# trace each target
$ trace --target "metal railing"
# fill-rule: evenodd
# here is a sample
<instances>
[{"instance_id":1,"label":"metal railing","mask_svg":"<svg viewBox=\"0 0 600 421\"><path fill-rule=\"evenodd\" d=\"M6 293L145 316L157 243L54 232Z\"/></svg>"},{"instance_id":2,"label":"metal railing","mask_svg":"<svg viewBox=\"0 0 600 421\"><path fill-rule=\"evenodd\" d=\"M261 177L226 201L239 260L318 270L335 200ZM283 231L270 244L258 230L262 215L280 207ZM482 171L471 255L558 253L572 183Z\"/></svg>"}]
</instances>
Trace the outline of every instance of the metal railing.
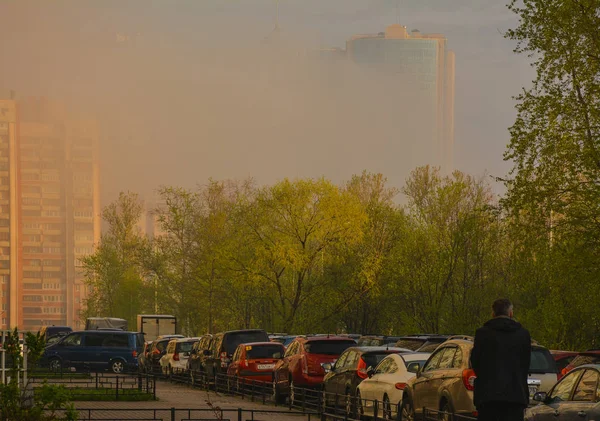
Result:
<instances>
[{"instance_id":1,"label":"metal railing","mask_svg":"<svg viewBox=\"0 0 600 421\"><path fill-rule=\"evenodd\" d=\"M87 420L116 421L189 421L204 420L227 421L243 421L262 420L261 416L270 416L272 420L274 416L291 415L290 411L282 410L230 408L204 408L200 409L182 408L176 408L174 407L161 409L157 408L120 408L116 409L96 408L78 408L78 420L82 421ZM307 413L303 419L310 421L322 419L318 415ZM63 415L60 411L56 415Z\"/></svg>"},{"instance_id":2,"label":"metal railing","mask_svg":"<svg viewBox=\"0 0 600 421\"><path fill-rule=\"evenodd\" d=\"M353 394L338 394L325 392L321 387L313 388L295 387L279 391L272 381L260 381L218 373L214 377L202 372L191 372L187 370L174 370L167 375L159 374L156 377L161 377L175 383L186 384L196 388L211 390L226 395L235 396L255 402L283 407L305 414L318 415L324 420L360 421L367 418L375 421L380 420L401 420L401 403L386 400L365 399ZM425 420L473 421L475 418L463 415L453 414L423 408L415 418Z\"/></svg>"},{"instance_id":3,"label":"metal railing","mask_svg":"<svg viewBox=\"0 0 600 421\"><path fill-rule=\"evenodd\" d=\"M156 400L156 377L151 375L139 373L137 374L123 374L117 375L110 373L94 372L96 373L89 373L84 377L70 377L66 376L62 377L47 378L42 376L34 376L30 377L29 384L34 390L47 382L57 385L63 386L70 392L70 396L75 400L104 400L103 398L110 400L134 399L137 397L145 397L149 399Z\"/></svg>"}]
</instances>

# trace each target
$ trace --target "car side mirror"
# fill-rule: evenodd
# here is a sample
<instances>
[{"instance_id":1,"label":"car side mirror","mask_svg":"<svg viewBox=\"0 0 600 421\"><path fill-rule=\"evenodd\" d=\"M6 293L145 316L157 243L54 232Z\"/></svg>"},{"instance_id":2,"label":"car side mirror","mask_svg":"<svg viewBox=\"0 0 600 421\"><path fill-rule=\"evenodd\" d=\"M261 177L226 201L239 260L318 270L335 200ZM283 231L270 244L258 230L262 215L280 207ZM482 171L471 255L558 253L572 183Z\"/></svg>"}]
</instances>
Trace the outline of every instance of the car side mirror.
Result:
<instances>
[{"instance_id":1,"label":"car side mirror","mask_svg":"<svg viewBox=\"0 0 600 421\"><path fill-rule=\"evenodd\" d=\"M533 397L533 400L537 402L545 402L547 398L547 393L545 392L536 392Z\"/></svg>"},{"instance_id":2,"label":"car side mirror","mask_svg":"<svg viewBox=\"0 0 600 421\"><path fill-rule=\"evenodd\" d=\"M409 363L407 367L407 371L411 373L417 373L419 372L421 368L420 363L414 362L413 363Z\"/></svg>"},{"instance_id":3,"label":"car side mirror","mask_svg":"<svg viewBox=\"0 0 600 421\"><path fill-rule=\"evenodd\" d=\"M211 356L211 351L209 350L204 350L203 353L204 356Z\"/></svg>"},{"instance_id":4,"label":"car side mirror","mask_svg":"<svg viewBox=\"0 0 600 421\"><path fill-rule=\"evenodd\" d=\"M371 366L367 368L367 375L369 378L373 377L376 373L375 369Z\"/></svg>"},{"instance_id":5,"label":"car side mirror","mask_svg":"<svg viewBox=\"0 0 600 421\"><path fill-rule=\"evenodd\" d=\"M334 371L334 368L331 363L324 363L322 366L325 372L326 373Z\"/></svg>"},{"instance_id":6,"label":"car side mirror","mask_svg":"<svg viewBox=\"0 0 600 421\"><path fill-rule=\"evenodd\" d=\"M416 373L416 378L420 378L422 375L422 370L419 366L419 368Z\"/></svg>"}]
</instances>

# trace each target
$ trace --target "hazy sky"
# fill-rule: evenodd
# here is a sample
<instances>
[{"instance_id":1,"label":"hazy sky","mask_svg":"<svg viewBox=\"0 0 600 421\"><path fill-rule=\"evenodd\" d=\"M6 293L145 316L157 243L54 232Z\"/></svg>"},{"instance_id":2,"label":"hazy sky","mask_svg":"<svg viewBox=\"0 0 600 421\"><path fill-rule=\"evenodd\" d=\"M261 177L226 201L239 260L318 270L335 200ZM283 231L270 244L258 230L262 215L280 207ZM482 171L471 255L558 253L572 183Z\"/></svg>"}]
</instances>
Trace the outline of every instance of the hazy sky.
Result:
<instances>
[{"instance_id":1,"label":"hazy sky","mask_svg":"<svg viewBox=\"0 0 600 421\"><path fill-rule=\"evenodd\" d=\"M418 149L418 125L426 125L428 120L401 119L413 94L395 91L351 73L347 68L311 66L296 53L324 47L345 47L345 41L355 33L378 33L397 20L409 29L446 34L449 47L456 52L455 167L470 173L504 175L510 166L501 159L515 113L512 97L533 78L525 57L512 54L513 43L500 34L517 23L501 0L281 0L279 21L288 51L275 54L265 52L263 40L273 29L275 12L274 0L208 0L166 1L134 0L0 1L0 96L14 89L19 97L43 95L68 102L73 109L95 113L103 123L102 165L103 197L110 200L120 190L135 190L147 194L161 183L190 186L208 179L255 177L263 184L285 177L325 175L339 182L364 169L383 172L398 187L411 168L425 162L405 151Z\"/></svg>"}]
</instances>

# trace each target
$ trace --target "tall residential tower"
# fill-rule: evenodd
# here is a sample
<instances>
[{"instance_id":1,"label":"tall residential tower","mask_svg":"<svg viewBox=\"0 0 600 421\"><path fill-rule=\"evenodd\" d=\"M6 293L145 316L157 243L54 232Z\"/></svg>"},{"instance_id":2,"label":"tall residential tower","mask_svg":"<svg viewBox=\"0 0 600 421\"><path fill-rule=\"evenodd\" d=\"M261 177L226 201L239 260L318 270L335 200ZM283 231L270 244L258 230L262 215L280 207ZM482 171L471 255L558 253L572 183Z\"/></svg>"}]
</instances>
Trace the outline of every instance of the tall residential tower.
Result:
<instances>
[{"instance_id":1,"label":"tall residential tower","mask_svg":"<svg viewBox=\"0 0 600 421\"><path fill-rule=\"evenodd\" d=\"M411 89L411 98L418 100L414 112L427 123L427 135L419 141L431 149L434 164L441 166L445 172L451 172L453 168L454 128L454 90L455 62L454 53L447 49L447 40L442 34L425 34L415 30L408 34L406 27L397 24L387 27L383 33L353 36L347 43L347 57L358 65L403 84ZM400 102L408 98L398 98Z\"/></svg>"},{"instance_id":2,"label":"tall residential tower","mask_svg":"<svg viewBox=\"0 0 600 421\"><path fill-rule=\"evenodd\" d=\"M95 121L72 118L61 105L40 99L21 101L0 101L0 241L0 263L0 274L2 278L3 309L2 328L15 327L32 331L44 325L69 325L75 328L81 327L79 315L86 294L79 269L79 257L91 253L100 233L97 151L98 141L98 128Z\"/></svg>"}]
</instances>

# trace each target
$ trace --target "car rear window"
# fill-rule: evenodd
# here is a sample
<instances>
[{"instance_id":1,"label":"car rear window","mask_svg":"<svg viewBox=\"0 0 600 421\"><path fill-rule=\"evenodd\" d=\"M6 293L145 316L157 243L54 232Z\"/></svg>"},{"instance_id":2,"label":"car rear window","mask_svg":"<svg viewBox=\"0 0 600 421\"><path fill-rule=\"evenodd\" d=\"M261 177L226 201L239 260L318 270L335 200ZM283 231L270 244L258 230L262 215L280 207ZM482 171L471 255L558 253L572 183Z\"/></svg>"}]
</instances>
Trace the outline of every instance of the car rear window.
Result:
<instances>
[{"instance_id":1,"label":"car rear window","mask_svg":"<svg viewBox=\"0 0 600 421\"><path fill-rule=\"evenodd\" d=\"M419 339L401 339L396 343L396 347L398 347L412 350L414 351L421 347L426 341L427 340Z\"/></svg>"},{"instance_id":2,"label":"car rear window","mask_svg":"<svg viewBox=\"0 0 600 421\"><path fill-rule=\"evenodd\" d=\"M368 368L369 367L376 367L383 359L389 355L391 354L389 353L366 353L361 356L361 357L365 362Z\"/></svg>"},{"instance_id":3,"label":"car rear window","mask_svg":"<svg viewBox=\"0 0 600 421\"><path fill-rule=\"evenodd\" d=\"M557 373L556 364L551 354L547 349L539 348L533 348L531 353L530 368L530 373Z\"/></svg>"},{"instance_id":4,"label":"car rear window","mask_svg":"<svg viewBox=\"0 0 600 421\"><path fill-rule=\"evenodd\" d=\"M232 355L235 351L238 345L245 343L258 342L269 342L268 335L263 331L251 331L249 332L233 332L227 334L227 339L225 342L225 350L228 354Z\"/></svg>"},{"instance_id":5,"label":"car rear window","mask_svg":"<svg viewBox=\"0 0 600 421\"><path fill-rule=\"evenodd\" d=\"M283 356L284 350L281 345L259 345L255 346L252 346L251 349L246 351L246 355L248 359L267 359L277 358L277 354L279 354L279 358Z\"/></svg>"},{"instance_id":6,"label":"car rear window","mask_svg":"<svg viewBox=\"0 0 600 421\"><path fill-rule=\"evenodd\" d=\"M304 348L308 353L312 354L335 355L339 355L348 348L357 344L353 341L341 340L340 341L334 340L330 340L322 341L314 340L316 341L311 341L304 344Z\"/></svg>"},{"instance_id":7,"label":"car rear window","mask_svg":"<svg viewBox=\"0 0 600 421\"><path fill-rule=\"evenodd\" d=\"M195 342L191 341L189 342L181 342L177 344L176 348L178 353L186 352L190 352L192 349Z\"/></svg>"},{"instance_id":8,"label":"car rear window","mask_svg":"<svg viewBox=\"0 0 600 421\"><path fill-rule=\"evenodd\" d=\"M595 364L599 362L600 360L600 355L580 355L576 357L575 357L570 364L570 368L575 368L585 364Z\"/></svg>"}]
</instances>

